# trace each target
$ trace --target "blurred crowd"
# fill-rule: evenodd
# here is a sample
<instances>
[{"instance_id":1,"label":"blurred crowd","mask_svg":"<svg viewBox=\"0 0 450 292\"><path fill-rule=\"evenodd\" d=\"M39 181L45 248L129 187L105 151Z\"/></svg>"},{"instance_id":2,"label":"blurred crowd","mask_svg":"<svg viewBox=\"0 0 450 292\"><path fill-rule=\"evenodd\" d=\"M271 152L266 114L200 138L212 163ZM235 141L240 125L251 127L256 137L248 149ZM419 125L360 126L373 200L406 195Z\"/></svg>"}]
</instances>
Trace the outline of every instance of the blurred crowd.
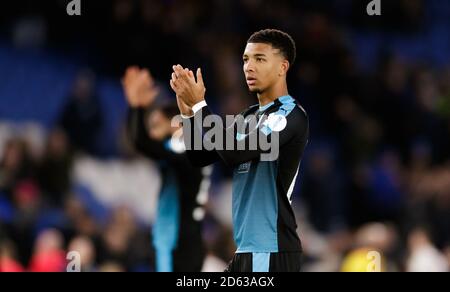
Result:
<instances>
[{"instance_id":1,"label":"blurred crowd","mask_svg":"<svg viewBox=\"0 0 450 292\"><path fill-rule=\"evenodd\" d=\"M442 64L422 58L406 58L400 53L389 50L388 37L383 48L371 52L372 58L369 68L349 35L358 30L375 32L381 36L392 33L413 39L433 29L439 30L438 19L430 14L430 6L444 5L444 1L383 1L385 14L379 19L365 17L365 1L262 1L258 0L228 1L187 0L179 1L147 0L116 0L98 4L83 2L83 17L75 20L64 15L64 1L46 1L47 5L36 5L37 1L27 1L20 7L9 2L0 13L0 34L20 48L55 47L84 60L97 74L118 77L129 64L148 67L163 87L167 87L172 64L180 63L193 68L202 66L206 82L208 102L221 114L236 114L257 100L247 92L242 72L241 54L248 36L259 28L276 27L290 32L297 42L298 60L291 70L288 82L291 93L308 112L311 126L311 140L303 160L293 203L305 252L304 270L309 271L366 271L368 252L378 251L382 259L382 271L450 271L450 52ZM95 73L84 70L75 78L73 88L51 129L38 130L21 127L12 121L0 125L0 141L0 271L65 271L67 251L81 251L83 271L150 271L154 269L154 255L151 248L150 224L139 219L132 209L119 205L109 209L101 220L93 214L88 202L81 200L76 188L74 170L77 161L86 157L98 159L95 140L106 122L104 110L95 91ZM231 208L224 214L230 195L230 173L225 167L217 165L205 225L205 238L209 251L204 270L220 271L231 258L234 251L230 221ZM126 145L123 134L118 130L117 137L121 142L119 159L125 164L140 159ZM45 143L33 143L37 134ZM172 98L164 90L160 99ZM439 24L450 28L450 21ZM97 184L114 184L107 180Z\"/></svg>"}]
</instances>

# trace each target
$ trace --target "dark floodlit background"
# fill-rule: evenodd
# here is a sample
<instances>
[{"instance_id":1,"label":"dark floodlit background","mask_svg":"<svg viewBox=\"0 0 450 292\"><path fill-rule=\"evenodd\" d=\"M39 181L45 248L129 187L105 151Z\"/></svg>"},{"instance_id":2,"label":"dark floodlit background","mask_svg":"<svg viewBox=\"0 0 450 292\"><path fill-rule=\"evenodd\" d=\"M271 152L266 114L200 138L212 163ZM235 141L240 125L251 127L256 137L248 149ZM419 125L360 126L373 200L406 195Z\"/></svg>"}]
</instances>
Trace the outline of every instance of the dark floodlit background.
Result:
<instances>
[{"instance_id":1,"label":"dark floodlit background","mask_svg":"<svg viewBox=\"0 0 450 292\"><path fill-rule=\"evenodd\" d=\"M126 66L134 64L149 68L163 90L158 99L174 99L168 85L172 65L179 63L191 68L202 67L207 89L207 100L217 113L236 114L258 100L247 92L242 72L241 55L250 33L263 28L278 28L289 32L297 42L298 58L289 75L289 91L309 113L311 126L310 142L303 161L293 202L305 251L304 271L364 270L368 249L381 252L384 271L449 271L450 256L450 2L446 0L382 0L382 16L367 17L365 0L306 0L278 1L248 0L129 0L95 1L82 0L82 17L66 15L67 0L20 0L2 2L0 13L0 270L53 271L64 267L66 251L82 251L83 270L108 271L154 271L154 253L151 248L151 229L160 182L160 175L154 163L139 156L131 150L124 136L124 122L127 109L119 80ZM231 220L231 175L226 167L216 165L210 190L204 236L209 252L204 271L221 271L234 253Z\"/></svg>"}]
</instances>

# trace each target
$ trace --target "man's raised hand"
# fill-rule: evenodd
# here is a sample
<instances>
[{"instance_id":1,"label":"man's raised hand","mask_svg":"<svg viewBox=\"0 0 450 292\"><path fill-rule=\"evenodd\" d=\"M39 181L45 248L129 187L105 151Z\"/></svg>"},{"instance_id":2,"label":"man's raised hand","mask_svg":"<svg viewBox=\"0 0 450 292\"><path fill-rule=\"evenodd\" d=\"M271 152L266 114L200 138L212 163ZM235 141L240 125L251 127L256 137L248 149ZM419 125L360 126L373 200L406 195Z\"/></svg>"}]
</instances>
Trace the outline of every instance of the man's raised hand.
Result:
<instances>
[{"instance_id":1,"label":"man's raised hand","mask_svg":"<svg viewBox=\"0 0 450 292\"><path fill-rule=\"evenodd\" d=\"M174 90L178 98L182 100L187 106L191 108L196 104L204 100L206 89L203 80L201 69L197 69L197 81L195 78L193 72L186 68L187 69L183 68L180 64L173 67L172 77L170 81L171 88Z\"/></svg>"},{"instance_id":2,"label":"man's raised hand","mask_svg":"<svg viewBox=\"0 0 450 292\"><path fill-rule=\"evenodd\" d=\"M156 97L159 93L159 89L155 85L154 81L150 73L147 69L140 69L136 66L128 67L123 78L122 83L124 90L126 98L130 106L134 108L141 107L147 107L151 105L154 101Z\"/></svg>"}]
</instances>

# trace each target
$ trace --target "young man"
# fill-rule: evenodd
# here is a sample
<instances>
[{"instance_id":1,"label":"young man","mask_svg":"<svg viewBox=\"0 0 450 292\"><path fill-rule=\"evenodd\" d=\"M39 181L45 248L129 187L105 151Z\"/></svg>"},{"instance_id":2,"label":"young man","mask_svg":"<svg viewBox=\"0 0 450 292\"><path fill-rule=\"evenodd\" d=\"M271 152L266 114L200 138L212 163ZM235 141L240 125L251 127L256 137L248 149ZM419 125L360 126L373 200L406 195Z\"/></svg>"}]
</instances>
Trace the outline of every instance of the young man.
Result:
<instances>
[{"instance_id":1,"label":"young man","mask_svg":"<svg viewBox=\"0 0 450 292\"><path fill-rule=\"evenodd\" d=\"M205 122L211 114L204 98L206 92L200 68L196 71L197 81L193 72L178 65L173 67L173 72L170 84L176 94L180 111L184 117L184 133L190 159L193 164L202 166L210 164L220 159L234 168L232 209L233 215L234 235L237 246L236 254L226 271L235 272L267 272L300 271L302 250L300 240L296 232L296 221L291 205L291 196L299 169L300 161L307 143L309 132L308 119L306 113L288 93L286 74L294 62L296 54L295 43L289 35L279 30L268 29L257 32L249 38L243 57L243 68L249 90L257 95L260 104L251 107L243 112L238 120L245 121L240 125L236 121L230 128L222 127L223 145L212 149L207 146L222 140L214 135L209 135L211 128L204 125L213 125ZM268 152L261 141L265 138L277 147L276 155L264 156ZM245 150L236 150L235 145L245 145ZM202 147L195 147L195 140L203 142ZM256 141L257 145L253 148L248 146ZM252 127L251 122L257 126Z\"/></svg>"},{"instance_id":2,"label":"young man","mask_svg":"<svg viewBox=\"0 0 450 292\"><path fill-rule=\"evenodd\" d=\"M153 228L153 243L156 253L156 272L197 272L201 271L205 255L201 231L201 226L204 214L204 208L207 198L209 170L192 166L187 157L183 141L181 127L171 127L171 119L179 113L176 104L152 109L146 119L146 111L151 107L158 92L153 83L150 73L146 70L141 70L135 67L131 67L127 71L123 80L124 91L129 105L128 134L135 148L144 155L158 162L162 176L162 186L159 197L156 219Z\"/></svg>"}]
</instances>

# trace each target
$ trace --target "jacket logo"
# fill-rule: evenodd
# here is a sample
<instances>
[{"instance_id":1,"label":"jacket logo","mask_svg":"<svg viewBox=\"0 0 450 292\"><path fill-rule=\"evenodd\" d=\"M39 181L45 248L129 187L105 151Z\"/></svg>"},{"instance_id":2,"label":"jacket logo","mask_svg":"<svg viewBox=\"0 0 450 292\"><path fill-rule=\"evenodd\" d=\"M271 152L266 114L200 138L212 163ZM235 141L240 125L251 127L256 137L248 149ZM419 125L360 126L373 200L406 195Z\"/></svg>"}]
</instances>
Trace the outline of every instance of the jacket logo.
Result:
<instances>
[{"instance_id":1,"label":"jacket logo","mask_svg":"<svg viewBox=\"0 0 450 292\"><path fill-rule=\"evenodd\" d=\"M251 162L245 162L247 163L240 164L237 169L237 173L248 173L250 169L251 165Z\"/></svg>"}]
</instances>

